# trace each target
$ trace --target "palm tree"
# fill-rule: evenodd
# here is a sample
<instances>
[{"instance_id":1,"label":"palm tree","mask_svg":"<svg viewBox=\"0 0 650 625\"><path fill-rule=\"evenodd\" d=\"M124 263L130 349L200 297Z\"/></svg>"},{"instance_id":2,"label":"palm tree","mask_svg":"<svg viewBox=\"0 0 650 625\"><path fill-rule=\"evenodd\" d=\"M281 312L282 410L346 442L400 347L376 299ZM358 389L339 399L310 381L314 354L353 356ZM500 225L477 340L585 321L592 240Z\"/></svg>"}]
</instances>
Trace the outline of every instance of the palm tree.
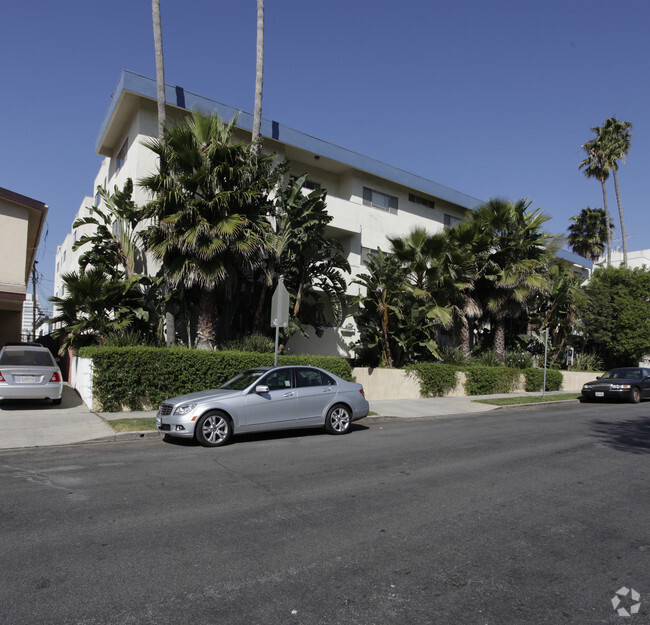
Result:
<instances>
[{"instance_id":1,"label":"palm tree","mask_svg":"<svg viewBox=\"0 0 650 625\"><path fill-rule=\"evenodd\" d=\"M595 262L600 256L606 248L607 234L607 227L606 214L604 210L599 208L594 209L587 207L581 211L579 215L571 217L572 224L570 224L568 230L569 234L568 239L569 244L572 250L577 254ZM614 228L610 219L610 229Z\"/></svg>"},{"instance_id":2,"label":"palm tree","mask_svg":"<svg viewBox=\"0 0 650 625\"><path fill-rule=\"evenodd\" d=\"M300 328L301 313L308 307L311 313L307 316L319 335L326 320L323 316L322 295L329 301L334 317L333 321L338 324L342 321L347 285L342 272L350 272L350 266L341 243L326 234L326 228L333 218L327 213L326 198L327 192L323 189L316 189L307 194L303 193L303 186L307 178L306 174L279 190L280 218L279 240L283 241L279 256L279 272L284 276L284 282L292 297L293 308L292 316Z\"/></svg>"},{"instance_id":3,"label":"palm tree","mask_svg":"<svg viewBox=\"0 0 650 625\"><path fill-rule=\"evenodd\" d=\"M541 230L548 218L538 209L529 211L530 203L523 199L513 203L507 200L493 199L479 207L468 216L467 222L478 232L484 235L474 243L473 250L476 255L478 264L477 279L475 288L480 295L483 309L490 315L494 330L494 351L498 361L505 362L506 336L506 319L517 320L528 311L536 295L549 289L546 274L548 264L557 245L557 240Z\"/></svg>"},{"instance_id":4,"label":"palm tree","mask_svg":"<svg viewBox=\"0 0 650 625\"><path fill-rule=\"evenodd\" d=\"M254 114L252 134L252 140L255 153L259 153L260 146L259 143L261 135L262 98L263 84L264 45L264 0L257 0L257 22L256 55L256 70L255 91Z\"/></svg>"},{"instance_id":5,"label":"palm tree","mask_svg":"<svg viewBox=\"0 0 650 625\"><path fill-rule=\"evenodd\" d=\"M608 179L610 170L612 166L611 161L610 148L605 143L601 127L592 127L592 131L597 134L596 138L582 145L582 149L587 153L587 157L580 163L579 168L583 169L587 178L595 178L600 181L603 195L603 204L606 216L606 223L610 223L610 215L608 207L606 188L605 182ZM611 266L611 232L607 229L607 240L606 244L607 254L607 267Z\"/></svg>"},{"instance_id":6,"label":"palm tree","mask_svg":"<svg viewBox=\"0 0 650 625\"><path fill-rule=\"evenodd\" d=\"M623 258L624 266L627 267L627 243L623 212L618 180L618 173L619 162L624 160L631 146L631 142L632 136L630 131L633 125L628 121L622 122L615 117L611 117L605 121L602 130L601 135L608 151L610 167L613 173L620 221L623 251Z\"/></svg>"},{"instance_id":7,"label":"palm tree","mask_svg":"<svg viewBox=\"0 0 650 625\"><path fill-rule=\"evenodd\" d=\"M209 348L215 345L214 313L219 311L221 339L228 339L238 293L237 284L243 271L252 271L263 264L270 224L266 215L272 211L272 201L268 198L281 176L281 168L275 167L273 155L253 157L250 146L236 142L233 138L234 120L228 123L221 121L216 115L208 116L195 112L185 123L165 129L162 139L150 139L145 143L167 167L160 167L158 172L140 181L141 185L153 193L155 199L147 205L145 214L153 219L153 225L143 234L146 245L162 262L169 280L174 287L181 285L187 290L197 286L201 295L198 331L200 347ZM216 296L220 292L218 307Z\"/></svg>"},{"instance_id":8,"label":"palm tree","mask_svg":"<svg viewBox=\"0 0 650 625\"><path fill-rule=\"evenodd\" d=\"M165 85L164 62L161 19L160 0L152 0L152 16L154 39L156 75L157 97L158 131L158 139L163 136L164 129L166 122L166 106ZM165 314L166 342L168 346L175 344L175 319L171 302L169 300Z\"/></svg>"}]
</instances>

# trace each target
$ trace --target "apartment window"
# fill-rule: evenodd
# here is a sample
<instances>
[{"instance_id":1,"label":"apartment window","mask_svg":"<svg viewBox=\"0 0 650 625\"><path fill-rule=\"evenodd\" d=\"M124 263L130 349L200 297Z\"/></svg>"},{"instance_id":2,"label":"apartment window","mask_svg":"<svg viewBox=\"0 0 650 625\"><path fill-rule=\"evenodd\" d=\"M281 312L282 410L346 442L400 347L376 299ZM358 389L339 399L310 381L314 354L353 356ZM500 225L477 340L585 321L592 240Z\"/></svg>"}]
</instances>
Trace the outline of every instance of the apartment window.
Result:
<instances>
[{"instance_id":1,"label":"apartment window","mask_svg":"<svg viewBox=\"0 0 650 625\"><path fill-rule=\"evenodd\" d=\"M452 227L459 223L462 220L459 218L448 214L444 214L444 226L447 227Z\"/></svg>"},{"instance_id":2,"label":"apartment window","mask_svg":"<svg viewBox=\"0 0 650 625\"><path fill-rule=\"evenodd\" d=\"M396 214L398 209L398 198L375 190L370 188L364 187L363 190L363 204L367 206L371 206L391 213Z\"/></svg>"},{"instance_id":3,"label":"apartment window","mask_svg":"<svg viewBox=\"0 0 650 625\"><path fill-rule=\"evenodd\" d=\"M62 262L65 263L66 259L66 250L64 250L63 253Z\"/></svg>"},{"instance_id":4,"label":"apartment window","mask_svg":"<svg viewBox=\"0 0 650 625\"><path fill-rule=\"evenodd\" d=\"M123 166L125 162L127 153L128 145L128 137L124 143L122 147L118 153L116 159L116 171L119 171Z\"/></svg>"},{"instance_id":5,"label":"apartment window","mask_svg":"<svg viewBox=\"0 0 650 625\"><path fill-rule=\"evenodd\" d=\"M308 179L307 178L303 184L303 188L311 191L316 190L320 190L322 187L321 183ZM298 177L291 175L290 177L290 181L293 185L298 179Z\"/></svg>"},{"instance_id":6,"label":"apartment window","mask_svg":"<svg viewBox=\"0 0 650 625\"><path fill-rule=\"evenodd\" d=\"M366 263L369 259L378 254L378 251L379 250L361 246L361 256L360 260L362 265Z\"/></svg>"},{"instance_id":7,"label":"apartment window","mask_svg":"<svg viewBox=\"0 0 650 625\"><path fill-rule=\"evenodd\" d=\"M415 194L409 193L409 201L426 206L432 209L435 208L435 203L434 201Z\"/></svg>"},{"instance_id":8,"label":"apartment window","mask_svg":"<svg viewBox=\"0 0 650 625\"><path fill-rule=\"evenodd\" d=\"M95 207L99 207L100 206L101 198L99 191L97 191L95 195L94 201L94 205Z\"/></svg>"},{"instance_id":9,"label":"apartment window","mask_svg":"<svg viewBox=\"0 0 650 625\"><path fill-rule=\"evenodd\" d=\"M118 234L118 224L117 220L113 220L112 225L112 230L113 234L117 236Z\"/></svg>"}]
</instances>

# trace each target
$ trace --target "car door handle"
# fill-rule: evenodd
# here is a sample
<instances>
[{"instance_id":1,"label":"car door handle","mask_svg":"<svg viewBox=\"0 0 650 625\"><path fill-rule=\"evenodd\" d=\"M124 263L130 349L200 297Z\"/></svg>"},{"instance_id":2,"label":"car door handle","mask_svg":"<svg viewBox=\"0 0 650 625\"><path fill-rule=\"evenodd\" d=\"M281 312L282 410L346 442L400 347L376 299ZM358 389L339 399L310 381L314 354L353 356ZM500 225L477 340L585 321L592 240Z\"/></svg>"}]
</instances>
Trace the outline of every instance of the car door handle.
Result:
<instances>
[{"instance_id":1,"label":"car door handle","mask_svg":"<svg viewBox=\"0 0 650 625\"><path fill-rule=\"evenodd\" d=\"M331 392L331 388L324 388L322 392L324 393Z\"/></svg>"},{"instance_id":2,"label":"car door handle","mask_svg":"<svg viewBox=\"0 0 650 625\"><path fill-rule=\"evenodd\" d=\"M294 396L294 392L289 392L282 395L285 397L290 397Z\"/></svg>"}]
</instances>

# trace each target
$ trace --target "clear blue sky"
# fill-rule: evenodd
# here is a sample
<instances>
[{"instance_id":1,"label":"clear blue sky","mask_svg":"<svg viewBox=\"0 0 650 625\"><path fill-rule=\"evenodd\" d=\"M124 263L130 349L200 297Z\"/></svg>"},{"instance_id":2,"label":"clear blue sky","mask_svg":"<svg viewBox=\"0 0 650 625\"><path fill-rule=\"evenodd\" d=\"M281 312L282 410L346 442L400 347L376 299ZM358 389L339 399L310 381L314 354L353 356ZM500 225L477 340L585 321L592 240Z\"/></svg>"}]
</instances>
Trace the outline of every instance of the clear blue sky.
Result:
<instances>
[{"instance_id":1,"label":"clear blue sky","mask_svg":"<svg viewBox=\"0 0 650 625\"><path fill-rule=\"evenodd\" d=\"M650 4L645 0L572 0L535 2L526 0L401 0L266 0L265 69L263 116L485 200L493 197L528 198L551 217L546 227L554 233L565 233L571 217L587 206L602 207L600 183L586 179L577 166L582 159L581 145L592 136L589 129L611 116L634 123L632 149L619 174L630 250L650 248L647 183L650 165ZM5 3L2 10L3 35L0 41L0 65L2 69L0 186L48 203L47 233L38 255L43 279L38 295L42 298L52 295L55 251L67 232L84 195L94 195L92 184L101 160L94 152L94 141L122 68L155 77L150 0L115 0L111 2L31 0ZM252 111L255 67L256 0L161 0L167 82L247 111ZM616 223L615 244L621 244L613 182L609 181L609 204Z\"/></svg>"}]
</instances>

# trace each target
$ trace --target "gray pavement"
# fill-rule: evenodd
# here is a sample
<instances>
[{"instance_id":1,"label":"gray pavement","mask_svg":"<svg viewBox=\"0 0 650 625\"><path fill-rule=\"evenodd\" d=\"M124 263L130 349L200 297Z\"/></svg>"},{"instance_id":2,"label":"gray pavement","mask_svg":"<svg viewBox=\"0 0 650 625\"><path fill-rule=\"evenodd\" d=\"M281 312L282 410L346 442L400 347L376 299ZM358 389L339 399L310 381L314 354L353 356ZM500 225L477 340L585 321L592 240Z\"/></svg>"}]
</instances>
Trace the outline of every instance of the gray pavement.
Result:
<instances>
[{"instance_id":1,"label":"gray pavement","mask_svg":"<svg viewBox=\"0 0 650 625\"><path fill-rule=\"evenodd\" d=\"M132 432L116 434L108 422L117 419L151 417L155 416L155 411L144 411L111 413L90 411L72 387L65 385L61 405L55 406L47 401L13 401L0 403L0 449L10 449L62 445L92 441L106 441L158 437L158 432ZM516 394L486 396L388 400L370 401L370 409L373 417L416 418L478 413L496 410L497 406L476 403L472 400L490 397L511 397ZM519 397L535 393L518 393Z\"/></svg>"}]
</instances>

